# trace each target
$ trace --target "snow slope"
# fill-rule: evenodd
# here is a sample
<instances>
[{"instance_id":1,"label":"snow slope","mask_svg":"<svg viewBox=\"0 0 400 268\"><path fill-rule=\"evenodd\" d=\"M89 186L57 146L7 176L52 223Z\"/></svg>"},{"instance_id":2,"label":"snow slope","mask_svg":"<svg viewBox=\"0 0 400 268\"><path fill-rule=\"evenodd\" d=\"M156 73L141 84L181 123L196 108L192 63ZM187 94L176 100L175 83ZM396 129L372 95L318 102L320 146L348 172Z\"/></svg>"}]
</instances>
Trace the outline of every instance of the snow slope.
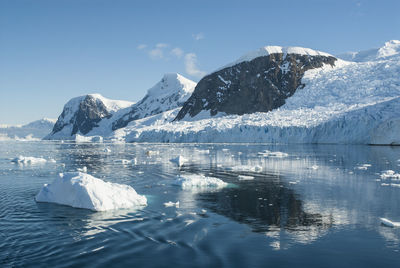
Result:
<instances>
[{"instance_id":1,"label":"snow slope","mask_svg":"<svg viewBox=\"0 0 400 268\"><path fill-rule=\"evenodd\" d=\"M387 59L388 57L398 55L400 52L400 41L398 40L393 40L386 42L383 47L379 48L371 49L363 51L357 52L348 52L343 54L339 54L338 57L339 58L347 61L360 62L372 61L381 60Z\"/></svg>"},{"instance_id":2,"label":"snow slope","mask_svg":"<svg viewBox=\"0 0 400 268\"><path fill-rule=\"evenodd\" d=\"M8 125L0 125L0 140L39 140L48 134L52 130L56 121L57 120L53 119L44 118L39 120L34 121L25 125L10 126Z\"/></svg>"},{"instance_id":3,"label":"snow slope","mask_svg":"<svg viewBox=\"0 0 400 268\"><path fill-rule=\"evenodd\" d=\"M126 113L114 123L112 129L114 130L126 126L129 122L146 117L177 108L182 106L185 101L189 98L194 90L196 83L176 73L170 73L164 75L162 79L156 85L149 89L143 99L131 107L130 111Z\"/></svg>"}]
</instances>

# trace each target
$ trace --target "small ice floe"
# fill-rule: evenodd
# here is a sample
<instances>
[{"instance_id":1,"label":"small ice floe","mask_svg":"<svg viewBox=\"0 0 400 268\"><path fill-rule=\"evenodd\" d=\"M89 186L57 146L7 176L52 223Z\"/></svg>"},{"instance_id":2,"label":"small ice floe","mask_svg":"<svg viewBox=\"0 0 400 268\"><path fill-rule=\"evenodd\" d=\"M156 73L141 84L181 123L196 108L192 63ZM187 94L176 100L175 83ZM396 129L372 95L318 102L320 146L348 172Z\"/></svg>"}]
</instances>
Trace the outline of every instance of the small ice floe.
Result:
<instances>
[{"instance_id":1,"label":"small ice floe","mask_svg":"<svg viewBox=\"0 0 400 268\"><path fill-rule=\"evenodd\" d=\"M395 173L395 171L391 170L384 170L386 171L382 171L382 173L380 175L381 179L400 179L400 173Z\"/></svg>"},{"instance_id":2,"label":"small ice floe","mask_svg":"<svg viewBox=\"0 0 400 268\"><path fill-rule=\"evenodd\" d=\"M222 151L227 152L230 150L226 148L223 148Z\"/></svg>"},{"instance_id":3,"label":"small ice floe","mask_svg":"<svg viewBox=\"0 0 400 268\"><path fill-rule=\"evenodd\" d=\"M360 165L354 168L361 170L367 170L370 166L371 168L371 164L364 164Z\"/></svg>"},{"instance_id":4,"label":"small ice floe","mask_svg":"<svg viewBox=\"0 0 400 268\"><path fill-rule=\"evenodd\" d=\"M309 168L309 169L316 170L320 167L318 165L314 165L310 167Z\"/></svg>"},{"instance_id":5,"label":"small ice floe","mask_svg":"<svg viewBox=\"0 0 400 268\"><path fill-rule=\"evenodd\" d=\"M179 208L179 204L180 205L179 201L175 202L175 203L171 201L164 203L164 206L167 207L174 207Z\"/></svg>"},{"instance_id":6,"label":"small ice floe","mask_svg":"<svg viewBox=\"0 0 400 268\"><path fill-rule=\"evenodd\" d=\"M238 174L238 179L241 181L245 181L254 180L254 177L253 176L239 175Z\"/></svg>"},{"instance_id":7,"label":"small ice floe","mask_svg":"<svg viewBox=\"0 0 400 268\"><path fill-rule=\"evenodd\" d=\"M390 186L390 184L388 183L381 183L381 186Z\"/></svg>"},{"instance_id":8,"label":"small ice floe","mask_svg":"<svg viewBox=\"0 0 400 268\"><path fill-rule=\"evenodd\" d=\"M48 160L46 160L50 163L56 163L56 160L52 158L51 158Z\"/></svg>"},{"instance_id":9,"label":"small ice floe","mask_svg":"<svg viewBox=\"0 0 400 268\"><path fill-rule=\"evenodd\" d=\"M118 159L114 160L115 163L119 163L123 165L128 165L132 163L132 161L127 159Z\"/></svg>"},{"instance_id":10,"label":"small ice floe","mask_svg":"<svg viewBox=\"0 0 400 268\"><path fill-rule=\"evenodd\" d=\"M29 157L19 156L15 158L10 161L13 162L17 164L33 165L36 164L43 164L47 162L47 160L43 158Z\"/></svg>"},{"instance_id":11,"label":"small ice floe","mask_svg":"<svg viewBox=\"0 0 400 268\"><path fill-rule=\"evenodd\" d=\"M253 172L261 172L263 170L262 166L256 165L236 165L238 166L229 167L226 169L233 171Z\"/></svg>"},{"instance_id":12,"label":"small ice floe","mask_svg":"<svg viewBox=\"0 0 400 268\"><path fill-rule=\"evenodd\" d=\"M112 150L107 147L106 146L103 150L103 152L108 153L112 152L110 151Z\"/></svg>"},{"instance_id":13,"label":"small ice floe","mask_svg":"<svg viewBox=\"0 0 400 268\"><path fill-rule=\"evenodd\" d=\"M95 211L103 211L117 209L142 207L147 205L147 200L145 196L137 194L137 192L132 187L128 185L106 182L102 180L85 173L77 172L69 172L67 173L62 173L50 184L45 184L35 198L36 202L46 202L60 204L78 208L83 208Z\"/></svg>"},{"instance_id":14,"label":"small ice floe","mask_svg":"<svg viewBox=\"0 0 400 268\"><path fill-rule=\"evenodd\" d=\"M197 149L196 152L199 153L204 154L208 154L211 152L207 149L208 150L203 150Z\"/></svg>"},{"instance_id":15,"label":"small ice floe","mask_svg":"<svg viewBox=\"0 0 400 268\"><path fill-rule=\"evenodd\" d=\"M148 156L159 155L159 151L155 151L149 150L147 151L146 152L147 157Z\"/></svg>"},{"instance_id":16,"label":"small ice floe","mask_svg":"<svg viewBox=\"0 0 400 268\"><path fill-rule=\"evenodd\" d=\"M180 167L185 164L188 160L182 156L180 154L178 157L170 159L170 161L178 165L178 167Z\"/></svg>"},{"instance_id":17,"label":"small ice floe","mask_svg":"<svg viewBox=\"0 0 400 268\"><path fill-rule=\"evenodd\" d=\"M81 168L77 168L77 171L80 172L87 173L87 168L88 167L84 166Z\"/></svg>"},{"instance_id":18,"label":"small ice floe","mask_svg":"<svg viewBox=\"0 0 400 268\"><path fill-rule=\"evenodd\" d=\"M394 222L386 218L380 218L380 220L381 224L382 224L389 227L400 227L400 222Z\"/></svg>"},{"instance_id":19,"label":"small ice floe","mask_svg":"<svg viewBox=\"0 0 400 268\"><path fill-rule=\"evenodd\" d=\"M295 181L290 181L289 184L294 185L298 183Z\"/></svg>"},{"instance_id":20,"label":"small ice floe","mask_svg":"<svg viewBox=\"0 0 400 268\"><path fill-rule=\"evenodd\" d=\"M276 151L278 152L274 152L267 150L262 151L264 152L258 152L258 156L259 155L266 157L272 157L281 158L288 157L288 154L287 153Z\"/></svg>"},{"instance_id":21,"label":"small ice floe","mask_svg":"<svg viewBox=\"0 0 400 268\"><path fill-rule=\"evenodd\" d=\"M179 176L173 183L173 185L180 186L182 189L187 190L210 189L220 189L225 187L229 184L217 178L213 177L209 177L202 175L192 174L190 175Z\"/></svg>"}]
</instances>

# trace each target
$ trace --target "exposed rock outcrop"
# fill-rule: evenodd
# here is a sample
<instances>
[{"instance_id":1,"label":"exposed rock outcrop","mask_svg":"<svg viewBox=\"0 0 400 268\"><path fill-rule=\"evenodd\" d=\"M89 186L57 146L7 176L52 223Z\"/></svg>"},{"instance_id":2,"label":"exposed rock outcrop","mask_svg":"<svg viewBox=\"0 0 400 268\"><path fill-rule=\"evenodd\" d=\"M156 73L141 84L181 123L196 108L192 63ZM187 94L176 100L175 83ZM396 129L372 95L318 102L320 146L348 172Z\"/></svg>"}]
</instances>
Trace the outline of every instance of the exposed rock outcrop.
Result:
<instances>
[{"instance_id":1,"label":"exposed rock outcrop","mask_svg":"<svg viewBox=\"0 0 400 268\"><path fill-rule=\"evenodd\" d=\"M215 115L220 112L228 114L248 114L256 112L267 112L280 107L284 104L286 99L294 94L297 89L304 87L301 80L305 72L308 70L322 67L327 64L333 66L337 59L331 55L307 49L297 48L265 47L259 51L243 57L243 60L232 64L224 68L204 77L197 85L192 95L184 105L174 120L180 120L187 116L193 117L205 110L209 110L211 116Z\"/></svg>"}]
</instances>

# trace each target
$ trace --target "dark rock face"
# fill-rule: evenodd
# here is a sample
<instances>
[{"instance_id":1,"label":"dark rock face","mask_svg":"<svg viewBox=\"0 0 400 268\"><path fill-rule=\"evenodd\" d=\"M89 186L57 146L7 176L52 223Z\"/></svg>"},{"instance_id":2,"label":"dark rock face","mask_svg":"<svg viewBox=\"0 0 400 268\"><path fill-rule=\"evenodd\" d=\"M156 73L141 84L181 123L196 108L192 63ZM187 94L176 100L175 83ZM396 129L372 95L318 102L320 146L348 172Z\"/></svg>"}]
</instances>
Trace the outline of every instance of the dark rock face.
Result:
<instances>
[{"instance_id":1,"label":"dark rock face","mask_svg":"<svg viewBox=\"0 0 400 268\"><path fill-rule=\"evenodd\" d=\"M54 126L52 133L53 134L60 131L67 125L72 124L72 129L71 136L79 132L83 134L86 134L94 128L98 126L98 122L105 118L109 118L112 116L109 112L104 104L99 100L88 94L79 104L79 108L78 109L69 120L66 121L65 119L69 113L73 112L70 107L65 107L62 113Z\"/></svg>"},{"instance_id":2,"label":"dark rock face","mask_svg":"<svg viewBox=\"0 0 400 268\"><path fill-rule=\"evenodd\" d=\"M322 67L324 63L333 66L337 59L331 56L316 56L293 54L274 53L269 55L256 58L250 61L245 61L230 67L225 68L204 77L197 85L192 95L185 103L175 119L176 120L182 120L188 113L192 118L203 110L210 110L210 114L214 115L220 112L242 115L257 112L267 112L280 107L285 103L285 99L293 95L298 88L303 88L305 85L300 82L306 70Z\"/></svg>"}]
</instances>

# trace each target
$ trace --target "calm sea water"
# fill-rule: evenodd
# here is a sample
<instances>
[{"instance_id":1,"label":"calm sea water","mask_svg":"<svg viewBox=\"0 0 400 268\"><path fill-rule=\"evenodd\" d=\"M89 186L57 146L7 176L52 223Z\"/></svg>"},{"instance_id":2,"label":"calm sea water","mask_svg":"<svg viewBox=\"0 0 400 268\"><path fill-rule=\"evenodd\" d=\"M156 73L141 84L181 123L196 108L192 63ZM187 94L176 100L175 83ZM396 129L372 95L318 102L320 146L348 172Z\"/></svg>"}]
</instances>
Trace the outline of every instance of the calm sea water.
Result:
<instances>
[{"instance_id":1,"label":"calm sea water","mask_svg":"<svg viewBox=\"0 0 400 268\"><path fill-rule=\"evenodd\" d=\"M379 174L384 170L400 171L400 147L286 145L220 144L73 144L46 142L0 142L0 267L118 267L122 266L141 267L400 267L400 229L384 227L379 222L379 216L400 221L400 187L382 186ZM132 185L138 193L148 196L148 206L140 210L121 210L106 212L96 212L59 205L35 202L34 197L45 183L51 183L60 172L74 171L85 166L89 174L108 181ZM171 184L178 174L203 174L213 176L230 183L230 187L217 191L198 192L183 190ZM52 158L58 162L39 165L17 165L9 161L18 155ZM289 153L285 158L264 157L256 154L264 150L278 151ZM179 155L189 158L189 163L179 168L168 160ZM115 160L136 158L137 164L124 165ZM262 166L259 172L246 171L244 166ZM180 201L180 207L165 207L163 203ZM255 180L240 180L239 175L253 176ZM149 155L145 153L150 150L160 153ZM103 152L106 146L111 152Z\"/></svg>"}]
</instances>

